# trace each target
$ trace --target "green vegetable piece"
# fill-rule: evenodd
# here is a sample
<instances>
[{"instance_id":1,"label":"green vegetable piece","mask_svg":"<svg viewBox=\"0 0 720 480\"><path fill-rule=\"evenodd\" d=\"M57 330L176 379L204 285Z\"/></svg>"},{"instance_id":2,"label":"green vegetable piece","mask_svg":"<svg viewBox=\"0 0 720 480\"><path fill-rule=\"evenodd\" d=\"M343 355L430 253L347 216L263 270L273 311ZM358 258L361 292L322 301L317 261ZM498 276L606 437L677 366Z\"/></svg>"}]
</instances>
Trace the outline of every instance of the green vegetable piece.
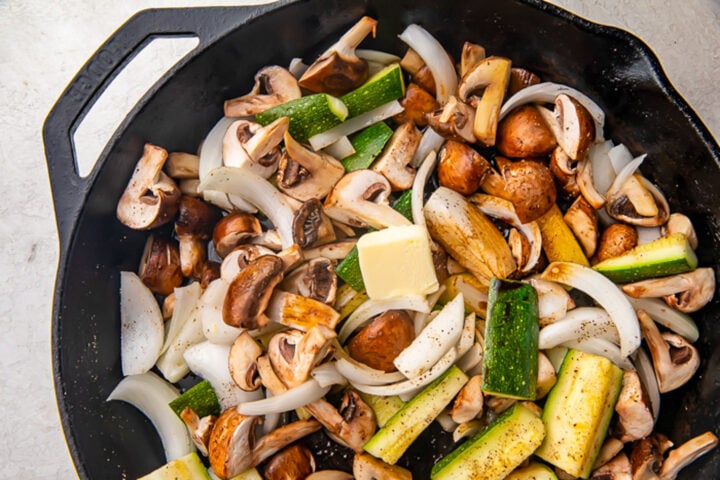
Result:
<instances>
[{"instance_id":1,"label":"green vegetable piece","mask_svg":"<svg viewBox=\"0 0 720 480\"><path fill-rule=\"evenodd\" d=\"M380 396L363 393L361 391L360 395L363 400L371 407L375 414L378 427L384 427L387 423L405 404L400 398L399 396Z\"/></svg>"},{"instance_id":2,"label":"green vegetable piece","mask_svg":"<svg viewBox=\"0 0 720 480\"><path fill-rule=\"evenodd\" d=\"M400 409L387 422L364 446L364 450L390 464L395 464L415 440L435 419L468 381L467 375L456 366L452 366L440 377L427 386Z\"/></svg>"},{"instance_id":3,"label":"green vegetable piece","mask_svg":"<svg viewBox=\"0 0 720 480\"><path fill-rule=\"evenodd\" d=\"M219 415L221 411L218 399L211 385L207 380L203 380L189 389L172 401L169 405L178 416L187 407L191 407L200 418L209 415Z\"/></svg>"},{"instance_id":4,"label":"green vegetable piece","mask_svg":"<svg viewBox=\"0 0 720 480\"><path fill-rule=\"evenodd\" d=\"M330 95L321 93L305 96L268 109L256 115L256 121L262 125L267 125L282 117L290 117L289 130L292 137L302 143L312 136L327 130L341 123L347 118L348 110L341 100Z\"/></svg>"},{"instance_id":5,"label":"green vegetable piece","mask_svg":"<svg viewBox=\"0 0 720 480\"><path fill-rule=\"evenodd\" d=\"M362 85L356 89L346 94L340 98L347 107L349 113L348 117L351 118L371 110L389 102L403 97L405 93L405 88L402 69L399 64L395 63L388 66L381 70Z\"/></svg>"},{"instance_id":6,"label":"green vegetable piece","mask_svg":"<svg viewBox=\"0 0 720 480\"><path fill-rule=\"evenodd\" d=\"M526 466L517 469L507 476L505 480L558 480L558 478L554 471L548 466L538 462L532 462Z\"/></svg>"},{"instance_id":7,"label":"green vegetable piece","mask_svg":"<svg viewBox=\"0 0 720 480\"><path fill-rule=\"evenodd\" d=\"M357 134L350 140L355 150L355 153L345 158L341 162L345 168L346 172L350 172L356 170L369 168L375 159L382 151L385 145L393 134L393 130L381 121L366 128Z\"/></svg>"},{"instance_id":8,"label":"green vegetable piece","mask_svg":"<svg viewBox=\"0 0 720 480\"><path fill-rule=\"evenodd\" d=\"M590 476L597 456L604 441L622 384L623 371L609 360L603 357L570 349L566 355L559 373L557 382L548 395L542 416L546 431L546 436L542 444L535 453L538 457L576 477L586 478Z\"/></svg>"},{"instance_id":9,"label":"green vegetable piece","mask_svg":"<svg viewBox=\"0 0 720 480\"><path fill-rule=\"evenodd\" d=\"M597 264L593 268L607 277L615 283L625 283L686 272L695 269L698 264L698 260L686 237L679 232L648 243L640 245L617 257L607 259Z\"/></svg>"},{"instance_id":10,"label":"green vegetable piece","mask_svg":"<svg viewBox=\"0 0 720 480\"><path fill-rule=\"evenodd\" d=\"M516 403L486 427L434 465L431 472L431 480L501 480L530 456L541 443L545 434L545 428L541 419L532 411L520 403Z\"/></svg>"},{"instance_id":11,"label":"green vegetable piece","mask_svg":"<svg viewBox=\"0 0 720 480\"><path fill-rule=\"evenodd\" d=\"M490 282L485 333L485 352L483 358L483 391L489 394L517 399L534 400L536 395L538 360L538 340L539 330L537 293L531 285L521 282L493 278Z\"/></svg>"},{"instance_id":12,"label":"green vegetable piece","mask_svg":"<svg viewBox=\"0 0 720 480\"><path fill-rule=\"evenodd\" d=\"M138 479L139 480L211 480L206 468L203 464L196 452L192 452L178 459L170 461L156 470Z\"/></svg>"},{"instance_id":13,"label":"green vegetable piece","mask_svg":"<svg viewBox=\"0 0 720 480\"><path fill-rule=\"evenodd\" d=\"M411 222L413 221L412 212L412 189L410 189L405 191L393 202L392 207L397 211L407 218Z\"/></svg>"}]
</instances>

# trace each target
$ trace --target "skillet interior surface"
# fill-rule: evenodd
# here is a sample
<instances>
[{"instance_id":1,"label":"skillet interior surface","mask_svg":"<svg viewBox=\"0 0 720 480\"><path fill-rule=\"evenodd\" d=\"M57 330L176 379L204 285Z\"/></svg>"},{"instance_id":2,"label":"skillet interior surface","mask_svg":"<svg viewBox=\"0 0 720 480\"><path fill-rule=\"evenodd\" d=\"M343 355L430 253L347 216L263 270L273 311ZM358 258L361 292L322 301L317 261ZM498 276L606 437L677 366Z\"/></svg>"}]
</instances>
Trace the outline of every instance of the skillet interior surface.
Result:
<instances>
[{"instance_id":1,"label":"skillet interior surface","mask_svg":"<svg viewBox=\"0 0 720 480\"><path fill-rule=\"evenodd\" d=\"M549 81L566 83L594 98L607 114L605 136L637 153L649 153L641 170L667 194L673 210L688 214L698 230L700 263L717 269L720 246L720 155L707 130L670 86L653 55L640 41L621 31L590 24L556 8L533 1L475 1L438 2L430 0L374 1L304 0L266 8L268 13L246 22L239 9L206 9L201 17L206 20L222 14L228 32L197 51L141 100L112 138L93 173L81 208L76 213L64 209L57 195L62 187L53 184L58 216L70 215L70 228L62 243L53 321L54 370L58 401L67 440L81 479L135 478L163 464L163 450L152 426L136 409L121 402L104 402L120 379L118 287L120 270L136 270L147 233L128 230L115 219L115 207L146 141L173 151L194 151L221 114L223 100L249 92L256 70L268 64L287 65L295 55L311 60L365 13L380 20L377 38L363 45L397 53L405 52L397 36L409 23L419 23L432 32L456 59L465 40L483 45L491 54L506 56ZM715 322L720 312L718 298L696 318L702 334L698 346L704 359L696 380L664 399L659 428L678 443L711 427L717 429L720 412L720 331ZM453 447L451 439L434 426L401 461L420 478L428 478L430 468L439 455ZM680 478L720 478L720 453L716 450L684 471ZM322 446L319 465L347 467L346 450ZM321 445L327 440L320 434L313 440ZM46 142L50 159L52 145Z\"/></svg>"}]
</instances>

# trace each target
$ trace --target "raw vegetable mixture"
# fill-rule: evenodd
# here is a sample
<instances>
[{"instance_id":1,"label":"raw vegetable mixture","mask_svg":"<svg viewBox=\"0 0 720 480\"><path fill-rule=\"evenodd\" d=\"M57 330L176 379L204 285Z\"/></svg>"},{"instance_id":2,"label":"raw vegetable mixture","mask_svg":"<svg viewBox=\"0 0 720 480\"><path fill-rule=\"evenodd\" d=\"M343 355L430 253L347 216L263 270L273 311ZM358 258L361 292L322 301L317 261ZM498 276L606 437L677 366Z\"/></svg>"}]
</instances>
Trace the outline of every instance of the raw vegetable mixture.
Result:
<instances>
[{"instance_id":1,"label":"raw vegetable mixture","mask_svg":"<svg viewBox=\"0 0 720 480\"><path fill-rule=\"evenodd\" d=\"M398 37L409 46L403 57L357 47L378 28L377 21L364 16L309 66L295 58L288 68L272 65L258 71L251 92L225 101L225 115L208 134L196 155L147 144L117 208L117 218L128 227L150 232L138 272L121 273L121 347L123 379L108 399L127 401L143 411L157 428L169 463L142 478L301 479L412 479L403 454L434 421L451 434L456 446L420 477L439 479L609 478L672 479L688 464L717 445L717 436L709 431L676 446L653 428L661 410L661 395L688 382L699 368L698 329L689 315L710 302L716 289L713 269L697 265L697 239L690 218L671 210L661 191L639 172L642 163L654 160L603 137L604 113L594 101L570 86L550 83L477 45L465 42L456 60L420 25L409 25ZM346 471L316 469L321 460L302 440L318 430L355 453ZM182 393L173 385L191 373L202 381Z\"/></svg>"}]
</instances>

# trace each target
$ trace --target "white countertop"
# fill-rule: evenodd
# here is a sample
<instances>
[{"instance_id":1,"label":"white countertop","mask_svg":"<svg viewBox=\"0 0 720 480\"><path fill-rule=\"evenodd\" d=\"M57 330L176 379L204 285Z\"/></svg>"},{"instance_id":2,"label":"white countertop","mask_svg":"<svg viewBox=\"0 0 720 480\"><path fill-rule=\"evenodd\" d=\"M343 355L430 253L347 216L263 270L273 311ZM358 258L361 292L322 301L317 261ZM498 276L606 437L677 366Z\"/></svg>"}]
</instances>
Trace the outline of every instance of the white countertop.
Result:
<instances>
[{"instance_id":1,"label":"white countertop","mask_svg":"<svg viewBox=\"0 0 720 480\"><path fill-rule=\"evenodd\" d=\"M111 33L136 11L151 7L229 5L249 2L208 1L82 0L45 1L39 0L0 0L0 161L2 201L0 205L0 261L2 302L0 306L0 403L1 419L0 478L65 479L76 478L64 441L57 413L52 382L50 348L50 326L54 278L57 261L57 238L41 135L42 122L60 93L84 62ZM716 137L720 139L720 96L715 92L720 69L720 4L715 0L637 0L619 2L615 0L553 0L557 4L596 22L622 27L646 41L659 57L671 81L699 114Z\"/></svg>"}]
</instances>

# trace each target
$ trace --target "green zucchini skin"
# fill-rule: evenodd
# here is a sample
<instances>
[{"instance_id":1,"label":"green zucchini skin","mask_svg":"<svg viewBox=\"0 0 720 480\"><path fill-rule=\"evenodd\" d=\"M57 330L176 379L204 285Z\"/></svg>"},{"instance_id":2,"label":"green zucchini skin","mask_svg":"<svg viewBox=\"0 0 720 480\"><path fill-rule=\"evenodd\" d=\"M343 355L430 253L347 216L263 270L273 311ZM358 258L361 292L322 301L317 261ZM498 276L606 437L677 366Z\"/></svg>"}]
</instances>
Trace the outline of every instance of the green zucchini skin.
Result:
<instances>
[{"instance_id":1,"label":"green zucchini skin","mask_svg":"<svg viewBox=\"0 0 720 480\"><path fill-rule=\"evenodd\" d=\"M382 151L384 147L394 132L385 122L381 121L364 129L350 140L356 152L341 161L347 173L356 170L369 168L375 159Z\"/></svg>"},{"instance_id":2,"label":"green zucchini skin","mask_svg":"<svg viewBox=\"0 0 720 480\"><path fill-rule=\"evenodd\" d=\"M351 118L371 110L389 102L401 98L405 93L405 88L402 69L399 64L391 64L377 73L361 86L354 90L344 95L340 98L348 109L348 117Z\"/></svg>"},{"instance_id":3,"label":"green zucchini skin","mask_svg":"<svg viewBox=\"0 0 720 480\"><path fill-rule=\"evenodd\" d=\"M200 418L209 415L220 415L221 411L218 399L211 385L207 380L203 380L189 389L172 401L169 405L178 416L187 407L191 407Z\"/></svg>"},{"instance_id":4,"label":"green zucchini skin","mask_svg":"<svg viewBox=\"0 0 720 480\"><path fill-rule=\"evenodd\" d=\"M488 394L524 400L532 400L536 398L538 363L538 352L539 318L537 293L531 285L521 282L493 278L490 282L485 333L485 351L483 357L483 391Z\"/></svg>"},{"instance_id":5,"label":"green zucchini skin","mask_svg":"<svg viewBox=\"0 0 720 480\"><path fill-rule=\"evenodd\" d=\"M255 118L258 123L265 126L282 117L288 117L290 121L288 130L293 138L300 142L304 142L312 136L330 129L343 122L347 116L347 109L338 99L327 94L321 93L304 96L271 108L257 114Z\"/></svg>"}]
</instances>

